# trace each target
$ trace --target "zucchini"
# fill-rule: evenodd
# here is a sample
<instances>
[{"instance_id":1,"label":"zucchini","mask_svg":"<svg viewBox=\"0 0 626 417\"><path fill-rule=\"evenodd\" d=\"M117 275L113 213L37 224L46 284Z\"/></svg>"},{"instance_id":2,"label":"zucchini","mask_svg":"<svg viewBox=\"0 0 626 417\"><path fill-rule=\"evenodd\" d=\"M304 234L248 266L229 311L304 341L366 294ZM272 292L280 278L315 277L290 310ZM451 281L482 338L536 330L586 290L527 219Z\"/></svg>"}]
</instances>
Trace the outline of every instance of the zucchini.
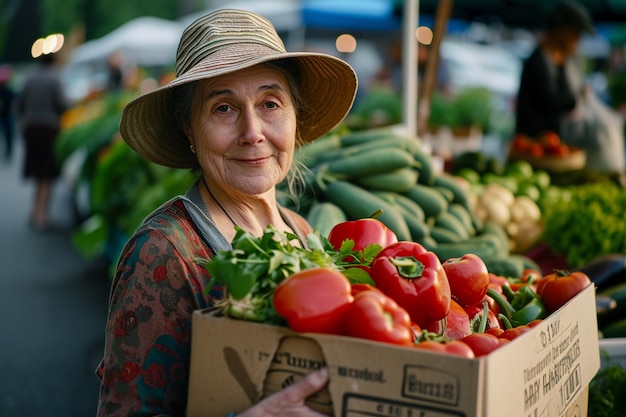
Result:
<instances>
[{"instance_id":1,"label":"zucchini","mask_svg":"<svg viewBox=\"0 0 626 417\"><path fill-rule=\"evenodd\" d=\"M418 171L410 167L406 167L387 172L355 178L354 182L358 185L371 190L380 190L391 191L400 193L408 191L411 187L417 183L418 175Z\"/></svg>"},{"instance_id":2,"label":"zucchini","mask_svg":"<svg viewBox=\"0 0 626 417\"><path fill-rule=\"evenodd\" d=\"M333 160L323 165L320 169L324 169L325 165L327 173L340 179L348 179L383 173L405 168L415 167L415 161L409 152L395 147L383 150L379 149L373 149L341 159Z\"/></svg>"},{"instance_id":3,"label":"zucchini","mask_svg":"<svg viewBox=\"0 0 626 417\"><path fill-rule=\"evenodd\" d=\"M435 217L447 210L449 204L444 196L432 187L421 184L419 183L403 194L416 203L421 206L424 211L426 217Z\"/></svg>"},{"instance_id":4,"label":"zucchini","mask_svg":"<svg viewBox=\"0 0 626 417\"><path fill-rule=\"evenodd\" d=\"M348 220L346 215L340 207L335 204L328 201L322 201L313 205L307 216L307 220L311 225L314 228L319 231L322 236L327 237L331 229L337 224Z\"/></svg>"},{"instance_id":5,"label":"zucchini","mask_svg":"<svg viewBox=\"0 0 626 417\"><path fill-rule=\"evenodd\" d=\"M387 227L395 232L399 240L411 240L411 235L409 229L403 216L396 207L374 193L347 181L337 180L327 184L325 192L327 199L341 208L350 220L356 220L369 217L378 210L382 210L382 213L377 218L384 223Z\"/></svg>"}]
</instances>

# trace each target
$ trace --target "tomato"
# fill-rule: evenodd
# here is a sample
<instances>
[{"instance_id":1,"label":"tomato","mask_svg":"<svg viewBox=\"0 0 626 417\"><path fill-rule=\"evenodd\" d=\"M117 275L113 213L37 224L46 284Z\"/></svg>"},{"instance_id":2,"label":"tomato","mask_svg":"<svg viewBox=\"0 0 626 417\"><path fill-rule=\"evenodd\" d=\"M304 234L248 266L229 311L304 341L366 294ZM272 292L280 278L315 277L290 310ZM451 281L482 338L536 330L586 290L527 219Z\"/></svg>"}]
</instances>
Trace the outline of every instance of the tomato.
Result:
<instances>
[{"instance_id":1,"label":"tomato","mask_svg":"<svg viewBox=\"0 0 626 417\"><path fill-rule=\"evenodd\" d=\"M467 306L480 302L485 295L490 281L487 267L481 258L475 254L466 254L459 258L452 258L445 260L442 264L449 283L452 299L456 300L461 306Z\"/></svg>"},{"instance_id":2,"label":"tomato","mask_svg":"<svg viewBox=\"0 0 626 417\"><path fill-rule=\"evenodd\" d=\"M353 300L351 293L351 285L349 281L341 272L325 267L316 267L300 271L283 280L275 289L273 297L274 306L277 313L287 321L287 326L298 332L306 332L340 334L343 329L343 315Z\"/></svg>"},{"instance_id":3,"label":"tomato","mask_svg":"<svg viewBox=\"0 0 626 417\"><path fill-rule=\"evenodd\" d=\"M460 340L471 348L476 357L484 356L499 348L510 341L507 339L503 339L492 334L488 333L473 333Z\"/></svg>"},{"instance_id":4,"label":"tomato","mask_svg":"<svg viewBox=\"0 0 626 417\"><path fill-rule=\"evenodd\" d=\"M545 147L553 147L557 146L561 144L561 140L559 136L556 132L552 131L546 131L544 132L543 132L540 139L542 144L543 143Z\"/></svg>"},{"instance_id":5,"label":"tomato","mask_svg":"<svg viewBox=\"0 0 626 417\"><path fill-rule=\"evenodd\" d=\"M376 289L371 289L358 292L344 314L344 335L382 342L403 345L412 345L414 339L409 315L403 308L399 307L395 301Z\"/></svg>"},{"instance_id":6,"label":"tomato","mask_svg":"<svg viewBox=\"0 0 626 417\"><path fill-rule=\"evenodd\" d=\"M427 340L414 344L414 347L420 349L428 350L441 353L449 354L465 358L471 359L475 357L473 350L468 345L457 340L445 342L441 342L429 340Z\"/></svg>"},{"instance_id":7,"label":"tomato","mask_svg":"<svg viewBox=\"0 0 626 417\"><path fill-rule=\"evenodd\" d=\"M543 304L549 314L553 313L592 283L589 276L583 272L578 271L572 272L559 270L547 275L537 283L537 293L540 297Z\"/></svg>"},{"instance_id":8,"label":"tomato","mask_svg":"<svg viewBox=\"0 0 626 417\"><path fill-rule=\"evenodd\" d=\"M470 321L470 328L474 328L474 323L479 322L485 312L485 309L483 305L483 302L486 302L488 306L487 311L487 320L485 330L493 328L500 328L501 326L496 313L489 306L489 300L492 300L495 305L495 301L486 295L481 303L463 307L465 312L466 312Z\"/></svg>"},{"instance_id":9,"label":"tomato","mask_svg":"<svg viewBox=\"0 0 626 417\"><path fill-rule=\"evenodd\" d=\"M443 336L447 340L457 340L471 333L470 320L463 307L453 300L451 300L449 312L444 319L429 323L423 327L429 331Z\"/></svg>"},{"instance_id":10,"label":"tomato","mask_svg":"<svg viewBox=\"0 0 626 417\"><path fill-rule=\"evenodd\" d=\"M335 225L329 233L328 239L331 244L336 250L340 249L344 241L351 239L354 243L353 251L363 251L368 245L377 244L384 247L391 243L398 241L396 234L381 221L374 218L364 218L358 220L342 222Z\"/></svg>"}]
</instances>

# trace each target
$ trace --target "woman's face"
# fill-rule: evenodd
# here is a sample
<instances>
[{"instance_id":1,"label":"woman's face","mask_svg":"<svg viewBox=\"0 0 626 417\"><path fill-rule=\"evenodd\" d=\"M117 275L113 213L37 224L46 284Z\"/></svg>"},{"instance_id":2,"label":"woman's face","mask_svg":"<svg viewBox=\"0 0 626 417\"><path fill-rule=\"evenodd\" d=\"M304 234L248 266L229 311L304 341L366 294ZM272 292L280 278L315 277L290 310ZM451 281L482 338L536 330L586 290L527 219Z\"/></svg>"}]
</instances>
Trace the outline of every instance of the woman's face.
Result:
<instances>
[{"instance_id":1,"label":"woman's face","mask_svg":"<svg viewBox=\"0 0 626 417\"><path fill-rule=\"evenodd\" d=\"M187 133L195 150L205 178L215 185L230 193L261 194L271 189L285 177L292 163L295 146L296 130L296 113L288 83L284 75L278 70L262 65L257 66L199 82L193 99L190 129Z\"/></svg>"}]
</instances>

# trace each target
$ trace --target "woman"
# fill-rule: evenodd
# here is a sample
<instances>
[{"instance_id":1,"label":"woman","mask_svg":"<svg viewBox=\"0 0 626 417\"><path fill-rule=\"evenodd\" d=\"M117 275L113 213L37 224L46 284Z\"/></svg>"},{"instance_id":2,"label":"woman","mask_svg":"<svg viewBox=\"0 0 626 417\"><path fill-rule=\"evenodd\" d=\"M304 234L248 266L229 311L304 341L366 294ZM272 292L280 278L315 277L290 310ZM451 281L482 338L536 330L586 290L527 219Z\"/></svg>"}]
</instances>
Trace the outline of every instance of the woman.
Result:
<instances>
[{"instance_id":1,"label":"woman","mask_svg":"<svg viewBox=\"0 0 626 417\"><path fill-rule=\"evenodd\" d=\"M184 31L178 48L175 79L163 87L139 97L127 105L123 112L120 131L128 145L149 161L171 167L200 170L200 179L187 193L164 204L145 220L122 251L112 287L104 357L97 373L102 378L98 416L134 415L139 416L158 415L183 416L185 412L189 364L191 316L194 310L208 307L223 296L223 288L205 288L209 280L206 270L193 261L198 258L209 258L219 250L229 248L236 225L258 236L271 224L280 230L296 233L302 246L311 228L301 216L277 205L275 185L293 175L292 164L295 147L320 137L338 124L351 108L357 88L356 74L348 64L332 56L315 53L287 53L276 31L265 18L246 11L218 10L195 21ZM303 405L304 399L324 386L327 380L326 371L318 371L298 383L266 399L239 415L243 416L280 415L319 415Z\"/></svg>"}]
</instances>

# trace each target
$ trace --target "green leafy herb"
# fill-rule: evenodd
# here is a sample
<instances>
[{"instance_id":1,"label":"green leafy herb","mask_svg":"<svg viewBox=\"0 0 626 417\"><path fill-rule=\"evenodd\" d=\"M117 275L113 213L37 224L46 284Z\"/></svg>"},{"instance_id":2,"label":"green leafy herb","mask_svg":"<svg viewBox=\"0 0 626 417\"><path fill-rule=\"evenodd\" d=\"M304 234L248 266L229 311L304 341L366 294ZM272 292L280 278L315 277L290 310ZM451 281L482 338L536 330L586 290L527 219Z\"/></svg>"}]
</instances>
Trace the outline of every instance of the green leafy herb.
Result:
<instances>
[{"instance_id":1,"label":"green leafy herb","mask_svg":"<svg viewBox=\"0 0 626 417\"><path fill-rule=\"evenodd\" d=\"M198 260L210 273L212 280L207 287L207 291L216 283L222 283L227 289L227 297L218 304L224 316L276 324L283 324L283 319L276 314L272 301L274 290L282 281L295 273L305 269L316 267L326 267L338 270L345 274L351 282L362 282L373 283L367 272L359 268L349 268L345 258L356 259L364 259L363 263L369 263L380 248L366 248L364 253L352 251L350 244L338 251L334 250L328 240L317 232L307 235L307 248L294 244L298 237L294 234L281 232L273 226L268 226L261 237L256 237L237 226L231 250L222 250L211 259Z\"/></svg>"}]
</instances>

